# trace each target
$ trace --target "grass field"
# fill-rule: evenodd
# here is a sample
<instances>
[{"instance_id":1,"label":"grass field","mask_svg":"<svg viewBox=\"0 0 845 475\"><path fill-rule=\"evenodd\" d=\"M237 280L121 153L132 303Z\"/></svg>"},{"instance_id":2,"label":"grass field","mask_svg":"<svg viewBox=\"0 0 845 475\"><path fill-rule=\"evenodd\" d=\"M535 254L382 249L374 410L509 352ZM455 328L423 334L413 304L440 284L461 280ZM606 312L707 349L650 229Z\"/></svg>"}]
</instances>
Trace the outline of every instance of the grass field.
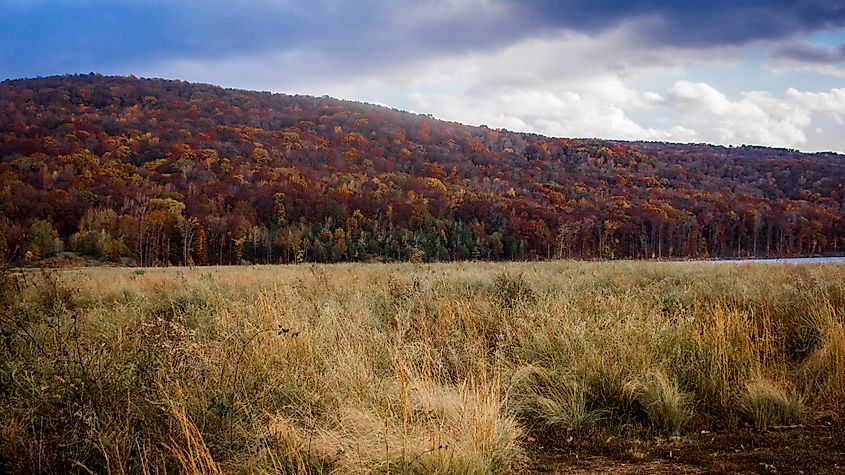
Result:
<instances>
[{"instance_id":1,"label":"grass field","mask_svg":"<svg viewBox=\"0 0 845 475\"><path fill-rule=\"evenodd\" d=\"M147 269L111 268L5 273L0 298L0 471L18 473L506 473L550 468L575 471L584 457L616 451L631 462L654 459L652 454L709 450L702 434L781 434L792 429L808 437L828 426L834 438L809 456L823 472L845 462L839 448L845 411L845 265L808 266L550 262L544 263L369 264ZM714 470L719 459L689 462L687 468ZM755 462L748 470L769 468Z\"/></svg>"}]
</instances>

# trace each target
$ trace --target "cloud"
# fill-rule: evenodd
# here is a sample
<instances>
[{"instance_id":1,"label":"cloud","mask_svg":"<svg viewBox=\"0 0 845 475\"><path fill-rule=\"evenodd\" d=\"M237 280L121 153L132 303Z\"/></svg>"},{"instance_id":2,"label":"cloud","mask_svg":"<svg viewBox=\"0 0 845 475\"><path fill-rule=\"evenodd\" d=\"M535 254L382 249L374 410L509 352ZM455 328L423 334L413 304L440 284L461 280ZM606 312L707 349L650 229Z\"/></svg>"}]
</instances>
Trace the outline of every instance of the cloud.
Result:
<instances>
[{"instance_id":1,"label":"cloud","mask_svg":"<svg viewBox=\"0 0 845 475\"><path fill-rule=\"evenodd\" d=\"M34 0L28 3L17 0L0 0L0 70L7 74L22 71L38 74L84 70L88 68L107 69L125 65L137 66L180 61L209 62L306 51L352 70L417 59L433 55L460 53L469 49L495 48L525 33L512 25L509 5L497 1L479 0L433 0L411 1L356 0L352 1L318 0L299 2L292 0L160 0L115 2L110 0Z\"/></svg>"},{"instance_id":2,"label":"cloud","mask_svg":"<svg viewBox=\"0 0 845 475\"><path fill-rule=\"evenodd\" d=\"M670 132L645 128L630 119L622 108L604 100L597 94L570 92L557 93L527 89L517 89L486 98L440 94L426 94L418 93L414 95L421 109L437 111L435 115L475 125L483 124L496 128L502 127L512 130L536 132L552 136L583 137L600 137L665 139L671 136Z\"/></svg>"},{"instance_id":3,"label":"cloud","mask_svg":"<svg viewBox=\"0 0 845 475\"><path fill-rule=\"evenodd\" d=\"M832 28L845 24L845 6L840 2L816 0L735 0L728 2L721 0L701 0L694 2L681 2L674 0L653 0L646 2L634 0L510 0L528 10L526 14L538 24L553 28L573 29L578 31L595 32L615 27L624 22L639 19L650 19L646 26L639 31L637 35L650 44L702 47L745 44L752 41L782 39L805 33Z\"/></svg>"},{"instance_id":4,"label":"cloud","mask_svg":"<svg viewBox=\"0 0 845 475\"><path fill-rule=\"evenodd\" d=\"M809 42L788 42L775 47L771 53L772 58L801 63L832 65L845 63L845 44L835 47L820 46Z\"/></svg>"},{"instance_id":5,"label":"cloud","mask_svg":"<svg viewBox=\"0 0 845 475\"><path fill-rule=\"evenodd\" d=\"M642 58L657 52L638 52L627 47L630 32L624 27L593 36L571 33L562 38L529 39L494 52L469 54L455 58L438 59L413 65L411 77L390 79L394 83L405 83L412 91L413 109L432 113L437 117L476 125L485 124L492 127L570 137L608 137L624 139L693 140L698 136L694 130L674 124L666 128L644 126L631 118L630 113L662 107L666 99L656 92L632 88L627 84L631 79L670 68L669 64L658 66ZM602 57L603 61L595 62L595 57Z\"/></svg>"},{"instance_id":6,"label":"cloud","mask_svg":"<svg viewBox=\"0 0 845 475\"><path fill-rule=\"evenodd\" d=\"M779 100L767 92L757 91L744 93L740 100L734 102L708 84L679 81L668 92L668 99L672 105L685 114L686 120L702 127L706 124L711 124L704 134L706 139L723 144L738 144L742 143L778 146L798 146L806 143L807 139L804 131L811 123L810 109L798 107L787 101Z\"/></svg>"},{"instance_id":7,"label":"cloud","mask_svg":"<svg viewBox=\"0 0 845 475\"><path fill-rule=\"evenodd\" d=\"M845 88L812 93L792 88L779 95L762 90L747 91L734 98L704 82L676 81L662 92L632 86L644 78L684 74L676 65L686 59L700 65L706 63L707 53L673 48L641 50L630 40L636 29L630 25L592 36L571 33L562 38L526 40L499 51L425 62L413 68L413 80L405 84L413 90L414 109L431 113L440 118L557 136L702 142L739 145L748 144L815 149L844 149L827 121L841 122L845 116ZM650 55L658 55L661 60L651 60ZM822 126L827 133L815 131Z\"/></svg>"},{"instance_id":8,"label":"cloud","mask_svg":"<svg viewBox=\"0 0 845 475\"><path fill-rule=\"evenodd\" d=\"M616 80L606 78L593 87L556 91L528 88L500 89L496 94L480 95L425 93L418 92L413 95L419 109L432 112L435 116L477 125L482 124L561 137L597 137L614 139L704 142L731 145L748 144L817 150L845 150L841 137L823 130L833 131L845 124L845 88L821 92L808 92L790 88L782 96L763 91L747 91L734 100L707 83L678 81L663 94L636 90ZM645 110L652 119L635 120L633 114L639 110ZM669 118L662 122L653 117Z\"/></svg>"},{"instance_id":9,"label":"cloud","mask_svg":"<svg viewBox=\"0 0 845 475\"><path fill-rule=\"evenodd\" d=\"M746 44L760 40L779 40L845 25L845 7L842 3L819 0L753 0L678 2L674 0L633 1L587 0L361 0L313 0L305 3L292 0L136 0L117 2L106 0L0 0L2 27L0 31L0 69L9 75L26 75L145 65L179 61L215 61L306 51L339 65L337 69L349 71L402 64L427 58L493 51L530 39L560 38L575 32L590 36L628 27L634 44L644 48L660 47L707 48Z\"/></svg>"},{"instance_id":10,"label":"cloud","mask_svg":"<svg viewBox=\"0 0 845 475\"><path fill-rule=\"evenodd\" d=\"M765 91L744 92L739 100L732 100L708 84L700 82L677 81L667 94L667 104L683 113L685 122L698 129L706 141L736 145L744 143L774 146L799 147L808 145L808 130L819 135L816 124L825 120L823 116L834 120L842 126L845 113L845 88L834 88L827 92L803 92L790 87L781 98ZM813 146L818 150L824 146Z\"/></svg>"},{"instance_id":11,"label":"cloud","mask_svg":"<svg viewBox=\"0 0 845 475\"><path fill-rule=\"evenodd\" d=\"M786 96L794 103L809 110L823 113L827 113L840 125L845 125L843 118L845 115L845 88L835 88L828 92L803 92L799 91L794 88L789 88L786 92Z\"/></svg>"}]
</instances>

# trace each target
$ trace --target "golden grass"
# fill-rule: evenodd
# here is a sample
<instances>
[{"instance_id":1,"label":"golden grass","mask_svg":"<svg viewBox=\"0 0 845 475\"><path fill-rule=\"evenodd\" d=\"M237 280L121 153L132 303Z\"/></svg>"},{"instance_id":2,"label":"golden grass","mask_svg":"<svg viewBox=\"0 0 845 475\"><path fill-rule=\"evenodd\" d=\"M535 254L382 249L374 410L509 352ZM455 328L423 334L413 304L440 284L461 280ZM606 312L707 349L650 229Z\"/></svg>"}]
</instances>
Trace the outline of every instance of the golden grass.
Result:
<instances>
[{"instance_id":1,"label":"golden grass","mask_svg":"<svg viewBox=\"0 0 845 475\"><path fill-rule=\"evenodd\" d=\"M626 436L677 434L748 422L763 426L797 423L819 413L845 415L845 265L815 266L548 262L544 263L360 264L146 269L103 268L3 276L0 297L0 472L184 473L508 473L531 455L536 435L552 441L600 426Z\"/></svg>"}]
</instances>

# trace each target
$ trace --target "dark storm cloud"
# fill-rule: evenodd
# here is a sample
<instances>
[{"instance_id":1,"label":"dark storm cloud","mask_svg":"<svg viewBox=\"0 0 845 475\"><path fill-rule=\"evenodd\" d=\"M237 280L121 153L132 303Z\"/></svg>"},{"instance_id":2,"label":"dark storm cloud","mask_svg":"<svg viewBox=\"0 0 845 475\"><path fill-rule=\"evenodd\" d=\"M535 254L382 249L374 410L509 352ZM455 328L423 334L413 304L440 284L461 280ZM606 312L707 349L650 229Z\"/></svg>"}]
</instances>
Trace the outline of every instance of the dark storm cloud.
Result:
<instances>
[{"instance_id":1,"label":"dark storm cloud","mask_svg":"<svg viewBox=\"0 0 845 475\"><path fill-rule=\"evenodd\" d=\"M493 0L486 2L467 0L399 0L313 1L257 0L117 1L101 0L0 0L0 78L68 72L110 71L180 59L202 60L304 50L320 56L323 60L361 69L428 56L496 48L527 37L552 36L573 30L588 34L600 32L627 22L634 28L633 34L644 46L665 45L695 48L742 44L759 39L774 40L845 25L845 2L813 0L786 1L716 0L689 2L663 0L640 1L578 0Z\"/></svg>"},{"instance_id":2,"label":"dark storm cloud","mask_svg":"<svg viewBox=\"0 0 845 475\"><path fill-rule=\"evenodd\" d=\"M845 2L838 0L712 0L690 1L656 0L639 1L579 0L560 2L552 0L526 0L520 3L539 16L538 22L554 28L569 28L589 32L611 27L630 19L654 19L637 32L640 38L652 44L692 47L705 47L743 44L755 40L776 40L790 37L796 34L806 33L845 25Z\"/></svg>"},{"instance_id":3,"label":"dark storm cloud","mask_svg":"<svg viewBox=\"0 0 845 475\"><path fill-rule=\"evenodd\" d=\"M775 49L771 55L774 58L813 64L834 64L845 63L845 45L837 47L821 47L808 43L792 43L783 45Z\"/></svg>"}]
</instances>

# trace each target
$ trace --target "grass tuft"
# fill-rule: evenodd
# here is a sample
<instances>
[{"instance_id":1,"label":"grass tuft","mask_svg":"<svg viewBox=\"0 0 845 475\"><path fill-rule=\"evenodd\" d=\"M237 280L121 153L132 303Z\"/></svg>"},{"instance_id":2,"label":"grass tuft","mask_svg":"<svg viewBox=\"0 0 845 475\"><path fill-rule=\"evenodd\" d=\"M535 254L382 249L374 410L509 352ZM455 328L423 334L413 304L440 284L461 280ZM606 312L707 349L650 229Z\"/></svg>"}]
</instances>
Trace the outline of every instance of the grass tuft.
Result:
<instances>
[{"instance_id":1,"label":"grass tuft","mask_svg":"<svg viewBox=\"0 0 845 475\"><path fill-rule=\"evenodd\" d=\"M804 414L802 397L793 392L788 392L770 380L759 377L748 382L740 403L740 412L745 419L756 427L765 428L773 426L798 424L802 422Z\"/></svg>"},{"instance_id":2,"label":"grass tuft","mask_svg":"<svg viewBox=\"0 0 845 475\"><path fill-rule=\"evenodd\" d=\"M675 381L670 379L663 371L655 370L647 375L642 382L632 382L628 384L628 390L633 401L637 403L644 413L651 427L660 433L679 434L684 424L689 418L691 414L689 406L689 396L683 392Z\"/></svg>"},{"instance_id":3,"label":"grass tuft","mask_svg":"<svg viewBox=\"0 0 845 475\"><path fill-rule=\"evenodd\" d=\"M574 375L557 373L531 365L516 370L512 378L512 409L528 427L548 433L556 433L587 428L595 424L601 419L602 411L590 408L587 401L587 395L583 386Z\"/></svg>"},{"instance_id":4,"label":"grass tuft","mask_svg":"<svg viewBox=\"0 0 845 475\"><path fill-rule=\"evenodd\" d=\"M520 305L535 303L536 298L536 294L522 273L499 272L494 276L492 283L492 296L504 309L512 309Z\"/></svg>"}]
</instances>

